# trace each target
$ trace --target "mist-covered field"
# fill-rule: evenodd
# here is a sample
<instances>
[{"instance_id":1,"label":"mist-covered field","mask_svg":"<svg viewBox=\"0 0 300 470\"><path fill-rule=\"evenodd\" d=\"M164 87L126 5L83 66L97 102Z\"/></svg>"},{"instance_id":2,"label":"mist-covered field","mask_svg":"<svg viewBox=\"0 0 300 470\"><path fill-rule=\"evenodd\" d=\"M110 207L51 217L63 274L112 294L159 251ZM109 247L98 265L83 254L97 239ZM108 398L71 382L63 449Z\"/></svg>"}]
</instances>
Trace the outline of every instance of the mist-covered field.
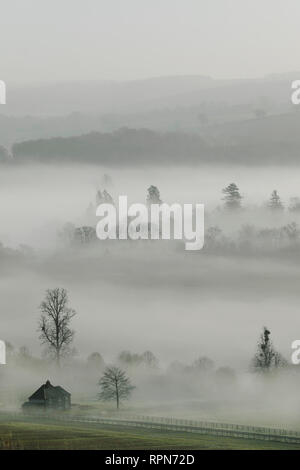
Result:
<instances>
[{"instance_id":1,"label":"mist-covered field","mask_svg":"<svg viewBox=\"0 0 300 470\"><path fill-rule=\"evenodd\" d=\"M196 168L110 170L94 167L29 167L1 169L0 184L1 241L4 246L17 249L22 245L27 245L33 249L32 256L12 267L9 261L2 262L1 296L5 318L4 335L13 342L22 338L25 343L36 351L37 343L34 333L38 305L45 289L61 284L68 289L72 303L80 313L75 321L79 330L76 341L81 353L97 348L112 356L117 350L135 346L138 351L145 342L143 332L147 331L147 347L169 360L173 357L190 359L200 354L207 354L219 362L233 359L236 364L246 359L253 349L255 339L262 325L266 324L272 327L274 338L285 353L289 353L297 322L297 292L298 264L288 254L279 257L276 251L266 258L261 255L247 257L247 252L231 253L188 253L176 242L99 242L96 246L71 248L62 243L58 235L65 223L70 222L76 226L95 225L97 220L90 205L95 205L96 190L105 186L104 180L109 171L109 191L117 204L118 195L127 194L130 202L145 202L147 188L153 183L159 188L163 202L204 203L206 208L206 227L219 226L231 238L245 225L253 225L259 228L279 227L297 220L298 215L288 211L289 199L297 194L298 169L284 170L276 168ZM243 196L244 212L238 215L226 215L220 210L223 204L221 191L230 181L236 181ZM282 215L271 214L264 208L274 187L278 190L286 209ZM237 353L230 346L238 331L241 335ZM222 337L222 360L217 345ZM13 293L18 284L18 297Z\"/></svg>"},{"instance_id":2,"label":"mist-covered field","mask_svg":"<svg viewBox=\"0 0 300 470\"><path fill-rule=\"evenodd\" d=\"M233 181L237 183L243 198L243 205L250 207L256 204L261 206L267 203L273 189L277 189L285 206L289 207L289 198L299 195L299 169L294 167L278 167L212 166L181 167L175 166L155 167L151 166L135 168L104 168L100 166L78 165L66 166L43 165L37 166L2 166L0 173L0 204L1 222L0 235L2 243L9 246L16 246L20 244L46 248L53 247L57 230L68 220L78 225L88 222L86 212L90 203L95 204L96 190L107 188L117 203L117 196L127 194L129 203L138 202L145 202L148 187L153 184L159 188L163 201L169 203L204 203L208 211L222 205L222 189ZM251 218L246 214L243 222L251 223ZM106 183L106 175L110 175L109 184ZM265 215L256 222L263 223Z\"/></svg>"},{"instance_id":3,"label":"mist-covered field","mask_svg":"<svg viewBox=\"0 0 300 470\"><path fill-rule=\"evenodd\" d=\"M266 325L272 333L272 342L290 364L291 344L300 328L298 309L299 272L297 246L287 238L278 247L262 237L266 229L280 230L299 219L297 212L289 210L290 198L298 196L298 169L233 167L213 169L208 167L186 168L113 169L85 166L29 166L22 167L3 167L0 174L1 256L0 296L1 300L1 336L12 345L11 362L5 369L6 389L15 391L8 401L10 406L18 408L28 395L50 376L71 389L75 401L82 403L96 400L101 369L86 368L87 357L97 350L106 364L116 363L122 350L140 354L150 350L159 361L154 370L133 364L128 369L136 388L131 405L143 413L257 424L296 426L295 411L299 409L297 389L300 378L296 366L289 365L285 375L271 379L272 383L265 383L250 372L250 365L262 327ZM64 225L69 222L76 227L96 224L94 213L96 190L106 188L117 203L118 195L127 194L130 202L145 202L147 189L153 183L159 188L162 200L169 203L204 203L206 207L206 237L204 251L188 253L180 241L111 241L72 245L62 236ZM68 291L70 304L78 312L72 323L75 333L74 345L76 352L60 372L38 361L43 351L37 334L38 308L47 290L56 287L63 287ZM222 189L233 180L237 183L243 197L242 210L235 214L224 212ZM286 210L274 214L266 207L271 193L276 187ZM218 226L223 231L218 243L211 245L209 228ZM208 371L197 369L194 361L207 356L212 362ZM17 351L26 345L25 354ZM247 226L253 227L248 235Z\"/></svg>"}]
</instances>

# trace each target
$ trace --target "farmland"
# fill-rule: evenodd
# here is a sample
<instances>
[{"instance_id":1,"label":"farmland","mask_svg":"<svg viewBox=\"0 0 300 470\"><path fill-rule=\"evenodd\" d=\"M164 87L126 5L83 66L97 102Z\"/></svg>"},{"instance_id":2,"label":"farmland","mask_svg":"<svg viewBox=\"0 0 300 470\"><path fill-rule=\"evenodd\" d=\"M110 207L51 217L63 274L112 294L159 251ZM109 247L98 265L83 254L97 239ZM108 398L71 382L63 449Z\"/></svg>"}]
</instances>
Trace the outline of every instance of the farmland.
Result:
<instances>
[{"instance_id":1,"label":"farmland","mask_svg":"<svg viewBox=\"0 0 300 470\"><path fill-rule=\"evenodd\" d=\"M50 421L24 417L15 417L11 419L7 416L0 419L0 449L38 449L42 450L51 449L64 449L68 450L79 449L111 450L140 449L166 449L174 449L205 450L218 449L253 450L257 449L276 450L285 450L300 449L300 444L268 441L251 439L217 436L206 434L198 434L186 432L128 427L124 428L113 425L94 423L59 422L54 419Z\"/></svg>"}]
</instances>

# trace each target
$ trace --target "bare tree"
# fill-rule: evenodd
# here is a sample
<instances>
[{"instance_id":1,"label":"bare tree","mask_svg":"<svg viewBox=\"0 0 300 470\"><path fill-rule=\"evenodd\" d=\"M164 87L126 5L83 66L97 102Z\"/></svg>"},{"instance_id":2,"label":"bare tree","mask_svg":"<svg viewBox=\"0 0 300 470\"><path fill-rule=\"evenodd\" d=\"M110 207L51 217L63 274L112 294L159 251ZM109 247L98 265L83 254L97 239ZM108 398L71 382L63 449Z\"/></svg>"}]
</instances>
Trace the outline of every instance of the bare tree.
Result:
<instances>
[{"instance_id":1,"label":"bare tree","mask_svg":"<svg viewBox=\"0 0 300 470\"><path fill-rule=\"evenodd\" d=\"M276 351L274 347L270 338L271 332L265 327L264 327L257 346L257 351L252 361L252 366L255 371L262 372L268 372L273 369L286 366L287 362L280 353Z\"/></svg>"},{"instance_id":2,"label":"bare tree","mask_svg":"<svg viewBox=\"0 0 300 470\"><path fill-rule=\"evenodd\" d=\"M157 369L159 365L159 362L155 355L150 351L145 351L142 355L142 359L143 363L145 366L153 369Z\"/></svg>"},{"instance_id":3,"label":"bare tree","mask_svg":"<svg viewBox=\"0 0 300 470\"><path fill-rule=\"evenodd\" d=\"M99 382L101 390L98 396L99 400L108 401L115 400L117 409L119 409L120 401L126 399L128 399L132 391L135 387L131 384L130 380L126 375L124 371L115 366L111 366L106 368L102 377Z\"/></svg>"},{"instance_id":4,"label":"bare tree","mask_svg":"<svg viewBox=\"0 0 300 470\"><path fill-rule=\"evenodd\" d=\"M70 329L70 324L71 320L76 314L75 310L68 307L68 295L66 290L62 288L56 288L51 290L47 290L45 298L40 306L41 316L39 322L38 331L41 333L39 337L42 343L46 345L50 353L55 359L59 367L61 358L69 354L70 352L70 346L73 340L74 335L74 331Z\"/></svg>"}]
</instances>

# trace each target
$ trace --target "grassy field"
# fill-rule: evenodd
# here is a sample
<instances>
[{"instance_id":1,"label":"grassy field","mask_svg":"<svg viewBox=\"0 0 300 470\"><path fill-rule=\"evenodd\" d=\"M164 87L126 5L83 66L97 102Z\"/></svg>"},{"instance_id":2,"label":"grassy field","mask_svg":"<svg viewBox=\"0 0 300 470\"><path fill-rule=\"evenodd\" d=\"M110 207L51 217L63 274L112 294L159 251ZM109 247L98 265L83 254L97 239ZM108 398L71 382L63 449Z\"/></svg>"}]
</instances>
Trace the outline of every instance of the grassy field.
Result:
<instances>
[{"instance_id":1,"label":"grassy field","mask_svg":"<svg viewBox=\"0 0 300 470\"><path fill-rule=\"evenodd\" d=\"M195 449L232 449L241 450L268 449L281 450L300 449L300 445L275 442L211 436L177 432L142 429L137 430L133 428L120 429L115 426L110 426L87 423L44 423L20 418L9 421L5 420L0 420L0 449L64 449L68 450L77 449L101 449L105 450L146 449L158 450L163 449Z\"/></svg>"}]
</instances>

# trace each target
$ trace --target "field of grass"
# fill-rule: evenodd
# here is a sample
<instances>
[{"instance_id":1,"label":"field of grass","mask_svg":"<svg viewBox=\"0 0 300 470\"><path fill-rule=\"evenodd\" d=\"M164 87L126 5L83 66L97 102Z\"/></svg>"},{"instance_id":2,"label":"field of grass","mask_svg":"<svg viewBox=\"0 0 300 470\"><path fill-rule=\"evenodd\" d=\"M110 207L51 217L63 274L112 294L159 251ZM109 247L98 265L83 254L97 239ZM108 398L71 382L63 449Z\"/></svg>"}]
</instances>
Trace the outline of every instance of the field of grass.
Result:
<instances>
[{"instance_id":1,"label":"field of grass","mask_svg":"<svg viewBox=\"0 0 300 470\"><path fill-rule=\"evenodd\" d=\"M60 423L56 422L46 423L25 418L19 418L11 420L5 419L0 421L0 449L57 449L76 450L85 449L106 450L145 449L160 450L187 449L191 450L220 449L252 450L256 449L281 450L300 449L300 444L289 444L285 443L214 436L180 432L128 428L120 429L115 426L102 425L89 423Z\"/></svg>"}]
</instances>

